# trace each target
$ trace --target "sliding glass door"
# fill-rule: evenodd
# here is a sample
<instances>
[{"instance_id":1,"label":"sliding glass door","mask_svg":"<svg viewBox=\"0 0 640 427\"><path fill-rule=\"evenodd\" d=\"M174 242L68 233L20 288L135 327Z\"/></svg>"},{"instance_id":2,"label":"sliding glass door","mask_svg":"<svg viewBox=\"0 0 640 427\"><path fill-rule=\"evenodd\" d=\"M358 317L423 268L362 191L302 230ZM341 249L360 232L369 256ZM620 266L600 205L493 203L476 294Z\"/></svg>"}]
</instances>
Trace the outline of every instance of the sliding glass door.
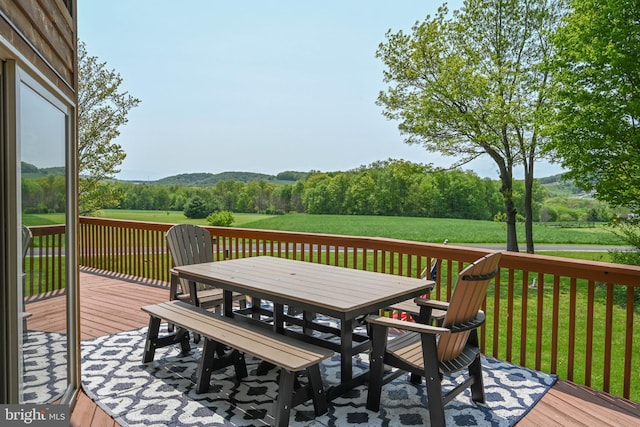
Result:
<instances>
[{"instance_id":1,"label":"sliding glass door","mask_svg":"<svg viewBox=\"0 0 640 427\"><path fill-rule=\"evenodd\" d=\"M22 342L23 376L21 403L47 403L60 399L67 387L68 344L66 287L67 279L64 257L52 256L58 252L57 245L64 245L64 239L55 239L56 235L35 235L27 226L39 224L41 218L48 218L46 222L66 224L66 143L69 113L62 104L47 96L36 83L23 78L19 81L18 102L18 142L20 152L21 228L24 232L23 263L24 274L22 283L23 303L19 314L23 320L23 330L19 337ZM45 241L56 242L51 246Z\"/></svg>"},{"instance_id":2,"label":"sliding glass door","mask_svg":"<svg viewBox=\"0 0 640 427\"><path fill-rule=\"evenodd\" d=\"M75 205L75 153L73 149L73 111L70 105L10 60L4 64L3 80L6 92L2 98L6 129L3 145L3 185L8 191L2 199L3 207L2 225L6 232L4 249L5 267L2 277L5 340L6 346L1 357L5 363L6 401L10 403L43 403L64 402L71 397L78 384L77 281L74 235L77 212Z\"/></svg>"}]
</instances>

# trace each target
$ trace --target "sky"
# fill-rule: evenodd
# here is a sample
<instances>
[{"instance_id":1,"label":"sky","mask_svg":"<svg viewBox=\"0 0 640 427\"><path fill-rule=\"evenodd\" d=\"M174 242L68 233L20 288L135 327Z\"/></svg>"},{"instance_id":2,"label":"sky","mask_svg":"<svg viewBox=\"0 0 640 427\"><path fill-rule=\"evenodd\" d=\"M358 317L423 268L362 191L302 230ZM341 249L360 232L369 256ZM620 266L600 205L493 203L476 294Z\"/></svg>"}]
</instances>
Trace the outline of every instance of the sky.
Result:
<instances>
[{"instance_id":1,"label":"sky","mask_svg":"<svg viewBox=\"0 0 640 427\"><path fill-rule=\"evenodd\" d=\"M243 171L274 175L284 171L345 171L390 158L447 167L457 160L428 152L420 146L406 144L395 123L386 119L376 101L379 92L387 87L383 80L383 63L375 55L388 30L409 32L413 24L435 14L442 2L437 0L236 0L232 1L204 0L175 1L161 0L78 0L78 33L90 56L95 56L123 77L121 88L142 102L129 112L128 121L115 142L122 146L127 155L116 178L126 180L153 180L184 173ZM497 167L487 156L464 166L482 177L498 178ZM558 165L540 164L536 176L546 176L561 172ZM460 8L463 0L448 1L450 10Z\"/></svg>"}]
</instances>

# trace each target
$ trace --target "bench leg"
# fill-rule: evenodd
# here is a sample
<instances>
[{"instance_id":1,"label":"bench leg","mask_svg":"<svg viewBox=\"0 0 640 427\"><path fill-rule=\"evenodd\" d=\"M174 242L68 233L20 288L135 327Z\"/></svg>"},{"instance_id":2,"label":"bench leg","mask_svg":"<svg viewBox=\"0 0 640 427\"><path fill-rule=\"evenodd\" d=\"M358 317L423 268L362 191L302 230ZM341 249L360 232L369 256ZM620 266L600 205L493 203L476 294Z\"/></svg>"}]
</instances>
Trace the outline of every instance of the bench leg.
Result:
<instances>
[{"instance_id":1,"label":"bench leg","mask_svg":"<svg viewBox=\"0 0 640 427\"><path fill-rule=\"evenodd\" d=\"M189 331L184 329L180 328L178 332L176 334L176 340L179 340L181 345L181 354L184 355L188 354L190 352L189 335Z\"/></svg>"},{"instance_id":2,"label":"bench leg","mask_svg":"<svg viewBox=\"0 0 640 427\"><path fill-rule=\"evenodd\" d=\"M216 351L220 344L216 341L205 338L201 358L196 375L196 394L206 393L209 388L210 378L213 371L218 370L234 364L236 379L239 381L248 376L244 354L235 349L229 354L222 357L215 357Z\"/></svg>"},{"instance_id":3,"label":"bench leg","mask_svg":"<svg viewBox=\"0 0 640 427\"><path fill-rule=\"evenodd\" d=\"M248 374L244 354L236 350L234 350L231 355L234 361L234 367L236 375L236 379L239 381L248 376Z\"/></svg>"},{"instance_id":4,"label":"bench leg","mask_svg":"<svg viewBox=\"0 0 640 427\"><path fill-rule=\"evenodd\" d=\"M308 368L307 369L307 375L312 395L312 400L313 402L315 415L319 416L327 412L327 402L324 388L320 372L319 363Z\"/></svg>"},{"instance_id":5,"label":"bench leg","mask_svg":"<svg viewBox=\"0 0 640 427\"><path fill-rule=\"evenodd\" d=\"M196 392L198 394L207 392L209 388L210 379L214 364L214 356L217 343L205 338L200 363L197 372Z\"/></svg>"},{"instance_id":6,"label":"bench leg","mask_svg":"<svg viewBox=\"0 0 640 427\"><path fill-rule=\"evenodd\" d=\"M155 354L156 347L156 343L158 338L159 330L161 320L152 316L150 318L149 324L143 357L143 363L147 363L153 361Z\"/></svg>"},{"instance_id":7,"label":"bench leg","mask_svg":"<svg viewBox=\"0 0 640 427\"><path fill-rule=\"evenodd\" d=\"M196 345L197 344L200 342L200 335L196 333L193 333L193 341Z\"/></svg>"},{"instance_id":8,"label":"bench leg","mask_svg":"<svg viewBox=\"0 0 640 427\"><path fill-rule=\"evenodd\" d=\"M370 362L369 383L368 387L366 408L377 413L380 409L380 405L383 382L384 370L384 360L385 350L387 343L387 328L380 325L370 324L372 331L372 346L370 356Z\"/></svg>"},{"instance_id":9,"label":"bench leg","mask_svg":"<svg viewBox=\"0 0 640 427\"><path fill-rule=\"evenodd\" d=\"M189 337L189 331L182 328L178 328L178 331L174 334L160 338L159 335L159 330L161 319L151 316L149 324L143 357L143 363L147 363L153 361L156 349L165 347L179 343L181 346L181 353L184 355L188 354L190 350Z\"/></svg>"},{"instance_id":10,"label":"bench leg","mask_svg":"<svg viewBox=\"0 0 640 427\"><path fill-rule=\"evenodd\" d=\"M282 368L280 371L280 378L276 401L275 400L273 408L274 426L288 426L289 424L290 412L293 398L295 373Z\"/></svg>"},{"instance_id":11,"label":"bench leg","mask_svg":"<svg viewBox=\"0 0 640 427\"><path fill-rule=\"evenodd\" d=\"M259 376L263 376L267 374L271 369L275 368L275 365L269 362L262 360L260 362L258 366L256 375Z\"/></svg>"}]
</instances>

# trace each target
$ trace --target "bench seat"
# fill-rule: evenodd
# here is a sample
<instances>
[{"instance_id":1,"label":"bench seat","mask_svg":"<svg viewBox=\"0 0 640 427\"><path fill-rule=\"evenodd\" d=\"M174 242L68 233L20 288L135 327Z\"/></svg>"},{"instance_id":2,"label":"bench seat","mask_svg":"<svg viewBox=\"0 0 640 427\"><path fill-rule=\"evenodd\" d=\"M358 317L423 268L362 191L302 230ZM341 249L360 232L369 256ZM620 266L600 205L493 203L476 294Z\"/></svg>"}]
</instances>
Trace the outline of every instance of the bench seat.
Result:
<instances>
[{"instance_id":1,"label":"bench seat","mask_svg":"<svg viewBox=\"0 0 640 427\"><path fill-rule=\"evenodd\" d=\"M202 393L208 390L212 372L233 364L238 381L247 376L244 354L249 354L281 368L278 394L272 413L275 425L288 425L290 408L312 398L316 415L326 412L327 404L318 364L333 355L333 351L291 338L266 329L259 329L207 311L203 309L180 301L174 300L141 308L151 316L143 358L144 363L152 361L157 348L180 343L183 354L190 351L189 338L189 331L200 335L204 339L203 350L197 374L196 393ZM158 337L161 319L177 326L176 332L164 337ZM309 383L304 387L294 389L295 375L301 371L306 371ZM231 353L223 356L220 351L221 345L234 349Z\"/></svg>"}]
</instances>

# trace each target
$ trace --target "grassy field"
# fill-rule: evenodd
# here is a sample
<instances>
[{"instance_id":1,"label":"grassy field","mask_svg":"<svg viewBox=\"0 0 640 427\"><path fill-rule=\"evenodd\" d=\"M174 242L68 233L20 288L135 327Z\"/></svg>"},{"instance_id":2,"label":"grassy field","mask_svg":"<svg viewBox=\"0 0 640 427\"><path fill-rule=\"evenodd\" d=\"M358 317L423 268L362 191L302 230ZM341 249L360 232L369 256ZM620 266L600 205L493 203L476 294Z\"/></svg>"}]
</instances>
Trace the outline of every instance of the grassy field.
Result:
<instances>
[{"instance_id":1,"label":"grassy field","mask_svg":"<svg viewBox=\"0 0 640 427\"><path fill-rule=\"evenodd\" d=\"M243 223L241 227L293 231L383 237L438 243L448 239L450 243L493 243L497 244L506 243L506 224L489 221L433 218L361 216L318 215L292 214L290 215L276 216ZM621 244L621 240L604 227L566 229L548 228L535 223L534 228L535 242L539 244L595 244L612 245ZM524 242L524 225L518 225L518 235L522 243Z\"/></svg>"},{"instance_id":2,"label":"grassy field","mask_svg":"<svg viewBox=\"0 0 640 427\"><path fill-rule=\"evenodd\" d=\"M22 220L25 226L30 226L44 225L63 224L65 221L65 215L62 213L58 213L54 214L24 214Z\"/></svg>"},{"instance_id":3,"label":"grassy field","mask_svg":"<svg viewBox=\"0 0 640 427\"><path fill-rule=\"evenodd\" d=\"M154 211L107 209L102 211L99 216L106 218L167 223L188 223L202 225L208 225L205 219L190 219L185 216L182 211ZM243 224L261 220L272 217L270 215L234 213L235 223L232 225L240 227Z\"/></svg>"},{"instance_id":4,"label":"grassy field","mask_svg":"<svg viewBox=\"0 0 640 427\"><path fill-rule=\"evenodd\" d=\"M256 214L234 214L235 221L232 226L237 227L276 230L394 238L435 243L440 243L447 239L452 243L460 244L467 243L488 243L501 244L506 242L506 224L489 221L431 218L366 216L318 215L294 214L272 216ZM552 228L539 224L534 224L534 236L536 244L577 244L618 245L623 243L620 239L609 231L606 226L600 225L590 228ZM192 220L185 217L182 212L119 210L103 210L100 216L108 218L171 223L189 223L207 225L206 219ZM27 225L51 223L49 215L30 215L24 217ZM518 224L518 235L524 245L524 225Z\"/></svg>"}]
</instances>

